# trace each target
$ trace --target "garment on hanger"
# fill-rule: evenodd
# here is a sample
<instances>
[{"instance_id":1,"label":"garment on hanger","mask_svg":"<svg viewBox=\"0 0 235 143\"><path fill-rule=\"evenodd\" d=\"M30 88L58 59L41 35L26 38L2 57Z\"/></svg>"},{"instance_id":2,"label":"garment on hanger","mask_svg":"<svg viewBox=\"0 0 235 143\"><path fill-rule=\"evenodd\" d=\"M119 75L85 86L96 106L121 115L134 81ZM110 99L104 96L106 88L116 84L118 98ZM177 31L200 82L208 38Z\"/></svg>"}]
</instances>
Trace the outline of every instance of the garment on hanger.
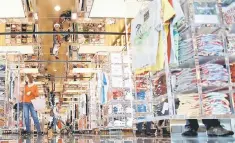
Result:
<instances>
[{"instance_id":1,"label":"garment on hanger","mask_svg":"<svg viewBox=\"0 0 235 143\"><path fill-rule=\"evenodd\" d=\"M170 54L170 64L173 65L179 66L178 65L178 57L179 41L179 34L177 26L177 23L180 23L185 17L185 16L181 7L179 0L174 0L172 4L173 7L175 11L175 15L173 19L171 24L170 25L170 31L171 39L172 39L171 41L172 45L170 46L172 46Z\"/></svg>"},{"instance_id":2,"label":"garment on hanger","mask_svg":"<svg viewBox=\"0 0 235 143\"><path fill-rule=\"evenodd\" d=\"M161 24L161 20L160 16L161 10L161 5L160 1L153 1L149 6L140 12L138 14L136 18L132 21L131 32L131 43L133 48L132 63L133 70L137 70L137 74L139 71L142 72L143 68L151 66L156 64L156 53L158 48L159 34L160 29L159 28Z\"/></svg>"},{"instance_id":3,"label":"garment on hanger","mask_svg":"<svg viewBox=\"0 0 235 143\"><path fill-rule=\"evenodd\" d=\"M171 56L172 41L170 33L172 26L171 27L172 23L171 25L172 19L173 19L175 15L170 19L168 21L169 25L168 26L169 30L167 34L167 49L168 63L170 62ZM173 8L173 4L172 0L168 0L168 1Z\"/></svg>"},{"instance_id":4,"label":"garment on hanger","mask_svg":"<svg viewBox=\"0 0 235 143\"><path fill-rule=\"evenodd\" d=\"M165 46L164 41L165 43L164 39L165 39L167 43L167 38L169 31L169 25L168 21L174 17L175 13L175 11L171 5L168 0L161 0L161 4L163 16L163 23L164 27L163 25L164 30L160 32L159 37L159 43L157 51L156 65L152 66L151 66L149 70L156 71L162 70L164 67L164 50ZM165 38L162 36L165 35ZM165 33L162 33L163 32Z\"/></svg>"}]
</instances>

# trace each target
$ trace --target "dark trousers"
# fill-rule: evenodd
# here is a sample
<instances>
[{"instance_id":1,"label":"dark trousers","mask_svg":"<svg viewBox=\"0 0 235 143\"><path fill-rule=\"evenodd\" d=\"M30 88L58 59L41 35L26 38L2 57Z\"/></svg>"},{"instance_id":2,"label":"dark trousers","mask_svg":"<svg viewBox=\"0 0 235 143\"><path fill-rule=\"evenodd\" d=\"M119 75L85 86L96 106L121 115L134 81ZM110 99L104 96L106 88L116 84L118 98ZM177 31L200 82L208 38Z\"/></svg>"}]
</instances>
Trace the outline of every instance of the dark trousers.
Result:
<instances>
[{"instance_id":1,"label":"dark trousers","mask_svg":"<svg viewBox=\"0 0 235 143\"><path fill-rule=\"evenodd\" d=\"M151 124L153 123L149 122L146 122L146 133L150 133L151 131ZM139 123L137 125L137 132L142 133L143 123L143 122Z\"/></svg>"},{"instance_id":2,"label":"dark trousers","mask_svg":"<svg viewBox=\"0 0 235 143\"><path fill-rule=\"evenodd\" d=\"M219 120L215 119L203 119L202 121L203 123L206 127L208 129L212 127L216 127L221 125L220 124ZM197 119L190 119L186 120L186 123L185 128L190 128L195 130L196 131L197 131L199 127Z\"/></svg>"}]
</instances>

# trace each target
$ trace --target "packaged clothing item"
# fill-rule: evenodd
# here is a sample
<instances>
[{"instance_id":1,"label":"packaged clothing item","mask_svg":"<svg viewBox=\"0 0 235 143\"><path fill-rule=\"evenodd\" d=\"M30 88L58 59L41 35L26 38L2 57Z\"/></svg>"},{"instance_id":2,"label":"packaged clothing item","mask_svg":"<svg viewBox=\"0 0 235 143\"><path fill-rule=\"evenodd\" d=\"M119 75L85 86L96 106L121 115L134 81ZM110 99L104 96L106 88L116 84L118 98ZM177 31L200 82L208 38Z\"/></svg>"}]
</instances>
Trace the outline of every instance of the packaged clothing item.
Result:
<instances>
[{"instance_id":1,"label":"packaged clothing item","mask_svg":"<svg viewBox=\"0 0 235 143\"><path fill-rule=\"evenodd\" d=\"M124 113L124 110L122 105L120 104L116 104L118 105L113 105L113 113L118 114Z\"/></svg>"},{"instance_id":2,"label":"packaged clothing item","mask_svg":"<svg viewBox=\"0 0 235 143\"><path fill-rule=\"evenodd\" d=\"M147 106L144 104L140 105L134 105L135 112L147 112Z\"/></svg>"},{"instance_id":3,"label":"packaged clothing item","mask_svg":"<svg viewBox=\"0 0 235 143\"><path fill-rule=\"evenodd\" d=\"M146 94L146 92L144 91L140 91L138 92L137 93L137 100L145 100Z\"/></svg>"},{"instance_id":4,"label":"packaged clothing item","mask_svg":"<svg viewBox=\"0 0 235 143\"><path fill-rule=\"evenodd\" d=\"M193 2L194 12L194 23L201 24L220 24L219 17L219 10L217 5L217 1L195 1Z\"/></svg>"}]
</instances>

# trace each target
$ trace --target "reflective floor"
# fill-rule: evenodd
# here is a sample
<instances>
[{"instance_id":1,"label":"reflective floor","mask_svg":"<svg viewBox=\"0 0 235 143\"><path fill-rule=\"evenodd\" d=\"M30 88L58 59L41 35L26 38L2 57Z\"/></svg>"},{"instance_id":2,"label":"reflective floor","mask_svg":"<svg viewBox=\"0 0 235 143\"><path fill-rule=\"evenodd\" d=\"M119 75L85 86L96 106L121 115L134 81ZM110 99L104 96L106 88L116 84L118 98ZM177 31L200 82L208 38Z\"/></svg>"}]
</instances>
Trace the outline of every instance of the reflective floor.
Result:
<instances>
[{"instance_id":1,"label":"reflective floor","mask_svg":"<svg viewBox=\"0 0 235 143\"><path fill-rule=\"evenodd\" d=\"M84 136L78 135L80 136L55 136L51 139L46 136L40 137L35 136L29 137L8 136L1 136L0 139L0 143L235 143L235 137L231 136L232 137L229 137L207 138L206 134L202 133L196 138L187 138L183 137L179 134L174 134L169 138L155 137L157 138L140 138L130 137L110 136L87 136L89 135Z\"/></svg>"}]
</instances>

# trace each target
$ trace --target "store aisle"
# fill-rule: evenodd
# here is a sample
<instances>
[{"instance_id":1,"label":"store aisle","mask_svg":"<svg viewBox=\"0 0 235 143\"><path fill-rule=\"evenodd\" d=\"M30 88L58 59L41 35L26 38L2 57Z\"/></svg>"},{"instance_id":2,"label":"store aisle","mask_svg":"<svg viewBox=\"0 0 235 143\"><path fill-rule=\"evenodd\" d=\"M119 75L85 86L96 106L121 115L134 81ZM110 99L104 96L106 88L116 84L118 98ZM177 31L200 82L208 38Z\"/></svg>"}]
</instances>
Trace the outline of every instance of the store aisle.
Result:
<instances>
[{"instance_id":1,"label":"store aisle","mask_svg":"<svg viewBox=\"0 0 235 143\"><path fill-rule=\"evenodd\" d=\"M61 13L66 10L73 10L74 4L74 0L65 0L67 1L61 0L49 0L45 2L45 0L37 0L37 4L39 20L38 25L39 23L39 31L53 31L54 22L57 21L60 16ZM56 61L55 56L50 55L50 50L53 46L53 35L41 35L41 39L42 43L41 42L43 52L43 56L42 60L54 61L55 59ZM60 62L58 63L52 62L54 63L46 63L47 73L52 75L59 76L64 76L65 70L65 63ZM59 50L59 56L58 56L60 60L66 60L67 58L67 54L66 56L68 45L67 43L62 43L61 47ZM58 5L61 9L57 11L53 8Z\"/></svg>"}]
</instances>

